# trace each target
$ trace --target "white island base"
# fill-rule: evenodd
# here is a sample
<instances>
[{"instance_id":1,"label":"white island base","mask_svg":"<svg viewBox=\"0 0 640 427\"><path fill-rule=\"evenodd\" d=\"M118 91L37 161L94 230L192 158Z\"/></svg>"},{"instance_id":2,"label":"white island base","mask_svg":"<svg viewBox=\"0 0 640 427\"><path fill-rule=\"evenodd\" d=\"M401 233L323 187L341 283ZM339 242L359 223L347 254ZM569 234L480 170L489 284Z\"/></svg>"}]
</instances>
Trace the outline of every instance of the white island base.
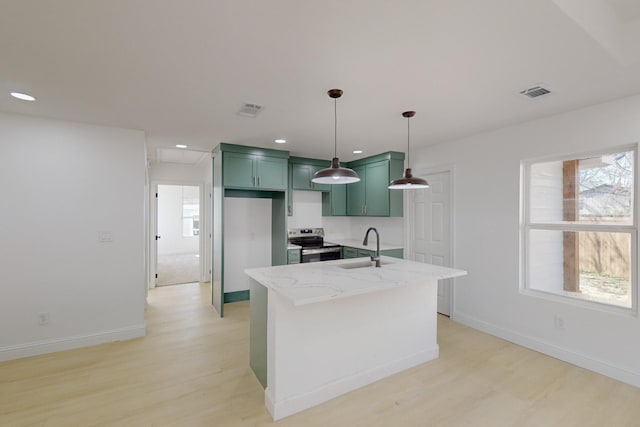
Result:
<instances>
[{"instance_id":1,"label":"white island base","mask_svg":"<svg viewBox=\"0 0 640 427\"><path fill-rule=\"evenodd\" d=\"M265 372L261 373L261 366L266 368L265 404L273 419L277 420L321 403L396 373L436 358L439 352L436 336L437 279L466 274L462 271L384 257L389 264L379 268L342 269L339 265L362 260L345 260L247 270L253 279L251 293L251 364L258 377L264 381ZM436 269L438 274L425 274L424 268ZM266 347L266 361L262 350L258 347ZM410 268L419 269L411 275Z\"/></svg>"}]
</instances>

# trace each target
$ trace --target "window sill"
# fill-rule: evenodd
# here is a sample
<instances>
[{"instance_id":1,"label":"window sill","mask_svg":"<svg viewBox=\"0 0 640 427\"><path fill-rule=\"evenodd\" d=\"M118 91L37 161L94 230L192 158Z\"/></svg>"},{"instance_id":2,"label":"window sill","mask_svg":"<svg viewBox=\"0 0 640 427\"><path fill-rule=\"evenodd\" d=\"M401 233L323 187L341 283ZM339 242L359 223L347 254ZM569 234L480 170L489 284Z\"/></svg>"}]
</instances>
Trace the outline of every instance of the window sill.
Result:
<instances>
[{"instance_id":1,"label":"window sill","mask_svg":"<svg viewBox=\"0 0 640 427\"><path fill-rule=\"evenodd\" d=\"M568 293L564 295L526 288L520 288L520 294L523 295L539 298L554 302L566 304L586 309L593 310L620 315L627 317L639 318L638 317L637 303L630 308L614 305L589 299L572 296Z\"/></svg>"}]
</instances>

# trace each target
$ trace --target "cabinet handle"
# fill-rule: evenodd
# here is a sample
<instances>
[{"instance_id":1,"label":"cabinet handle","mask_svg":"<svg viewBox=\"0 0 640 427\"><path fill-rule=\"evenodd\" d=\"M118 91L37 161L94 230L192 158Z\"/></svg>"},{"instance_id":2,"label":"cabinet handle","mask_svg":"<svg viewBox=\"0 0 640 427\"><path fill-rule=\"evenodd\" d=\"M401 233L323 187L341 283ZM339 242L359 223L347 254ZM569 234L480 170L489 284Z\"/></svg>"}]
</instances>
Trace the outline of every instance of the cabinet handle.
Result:
<instances>
[{"instance_id":1,"label":"cabinet handle","mask_svg":"<svg viewBox=\"0 0 640 427\"><path fill-rule=\"evenodd\" d=\"M367 206L365 203L364 208L364 213L366 216L367 212Z\"/></svg>"},{"instance_id":2,"label":"cabinet handle","mask_svg":"<svg viewBox=\"0 0 640 427\"><path fill-rule=\"evenodd\" d=\"M256 177L257 181L257 185L259 188L260 184L260 177L258 176Z\"/></svg>"}]
</instances>

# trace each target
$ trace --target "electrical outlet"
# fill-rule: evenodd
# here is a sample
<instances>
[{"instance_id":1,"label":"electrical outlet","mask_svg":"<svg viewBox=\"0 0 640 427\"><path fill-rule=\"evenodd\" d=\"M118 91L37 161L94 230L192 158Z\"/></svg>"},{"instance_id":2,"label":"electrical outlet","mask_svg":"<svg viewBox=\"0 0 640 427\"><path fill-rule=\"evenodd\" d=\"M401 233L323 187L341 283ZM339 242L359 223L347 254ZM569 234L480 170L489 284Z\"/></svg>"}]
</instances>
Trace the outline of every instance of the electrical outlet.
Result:
<instances>
[{"instance_id":1,"label":"electrical outlet","mask_svg":"<svg viewBox=\"0 0 640 427\"><path fill-rule=\"evenodd\" d=\"M43 313L38 313L37 318L38 316L38 324L41 325L46 325L49 323L50 319L50 313L46 312L41 312Z\"/></svg>"},{"instance_id":2,"label":"electrical outlet","mask_svg":"<svg viewBox=\"0 0 640 427\"><path fill-rule=\"evenodd\" d=\"M109 243L113 242L113 237L111 231L100 231L98 234L98 239L100 243Z\"/></svg>"}]
</instances>

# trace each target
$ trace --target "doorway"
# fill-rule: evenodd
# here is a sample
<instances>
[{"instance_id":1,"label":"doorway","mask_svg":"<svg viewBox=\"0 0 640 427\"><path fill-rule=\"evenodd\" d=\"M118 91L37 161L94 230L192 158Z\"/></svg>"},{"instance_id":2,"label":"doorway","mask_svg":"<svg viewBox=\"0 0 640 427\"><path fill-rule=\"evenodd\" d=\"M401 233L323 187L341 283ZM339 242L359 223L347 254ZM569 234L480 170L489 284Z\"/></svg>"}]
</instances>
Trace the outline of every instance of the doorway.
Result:
<instances>
[{"instance_id":1,"label":"doorway","mask_svg":"<svg viewBox=\"0 0 640 427\"><path fill-rule=\"evenodd\" d=\"M452 247L451 170L428 174L416 174L425 177L429 184L429 188L408 191L408 239L408 256L410 260L448 267L452 267ZM438 280L438 312L445 315L450 316L452 303L452 279Z\"/></svg>"},{"instance_id":2,"label":"doorway","mask_svg":"<svg viewBox=\"0 0 640 427\"><path fill-rule=\"evenodd\" d=\"M200 281L201 265L200 210L201 202L200 197L201 191L200 186L159 184L156 193L156 212L157 216L156 227L156 269L155 286L161 286L191 283Z\"/></svg>"}]
</instances>

